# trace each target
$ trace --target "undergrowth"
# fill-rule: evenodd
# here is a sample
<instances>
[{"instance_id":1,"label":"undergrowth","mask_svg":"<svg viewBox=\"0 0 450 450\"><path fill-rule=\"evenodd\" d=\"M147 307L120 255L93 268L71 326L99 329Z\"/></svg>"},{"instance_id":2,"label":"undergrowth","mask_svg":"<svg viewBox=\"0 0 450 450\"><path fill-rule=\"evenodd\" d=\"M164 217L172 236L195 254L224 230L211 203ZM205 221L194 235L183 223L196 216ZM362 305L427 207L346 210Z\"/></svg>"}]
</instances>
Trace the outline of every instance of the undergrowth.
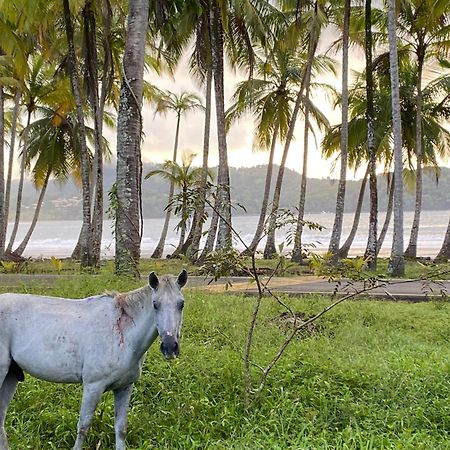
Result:
<instances>
[{"instance_id":1,"label":"undergrowth","mask_svg":"<svg viewBox=\"0 0 450 450\"><path fill-rule=\"evenodd\" d=\"M352 301L341 305L320 320L315 331L296 340L271 374L260 402L245 408L243 366L238 350L242 350L253 304L248 298L187 290L181 353L180 358L170 363L163 360L157 345L152 346L147 357L142 377L135 386L129 417L128 446L136 450L165 449L264 450L268 449L329 450L428 449L439 450L450 449L450 305L446 303L411 304L386 302ZM74 442L81 391L80 386L51 384L28 377L20 386L10 408L6 424L12 449L70 449ZM286 329L275 320L283 311L273 300L266 299L263 304L255 339L254 360L264 365L284 337ZM84 276L57 284L51 295L81 297L108 290L126 290L136 287L136 282L118 279L112 275L99 278ZM113 449L114 442L112 394L106 394L98 409L88 437L87 449ZM327 299L311 297L307 299L285 299L294 310L307 316L316 313L329 303ZM37 293L47 293L44 287L20 290Z\"/></svg>"}]
</instances>

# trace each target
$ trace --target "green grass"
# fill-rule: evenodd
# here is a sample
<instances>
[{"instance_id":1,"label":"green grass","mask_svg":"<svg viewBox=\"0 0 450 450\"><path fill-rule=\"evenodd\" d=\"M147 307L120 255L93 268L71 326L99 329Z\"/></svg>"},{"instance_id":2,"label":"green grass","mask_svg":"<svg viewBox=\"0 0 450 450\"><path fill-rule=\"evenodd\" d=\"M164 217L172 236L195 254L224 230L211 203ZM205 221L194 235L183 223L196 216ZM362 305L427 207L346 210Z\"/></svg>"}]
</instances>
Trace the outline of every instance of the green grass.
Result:
<instances>
[{"instance_id":1,"label":"green grass","mask_svg":"<svg viewBox=\"0 0 450 450\"><path fill-rule=\"evenodd\" d=\"M79 262L69 259L61 259L62 266L55 265L50 259L45 259L41 260L30 260L19 265L15 265L11 272L30 274L45 274L80 275L80 266ZM140 264L140 270L142 274L147 274L153 271L160 273L179 273L183 268L188 270L190 274L199 274L199 267L191 264L185 260L177 259L141 259ZM286 258L282 259L281 266L279 267L279 259L275 258L270 260L256 259L257 267L263 270L268 274L277 269L274 276L307 276L312 274L311 268L307 265L300 266ZM426 278L433 274L439 273L439 279L450 279L450 263L434 263L430 261L415 261L407 260L405 278ZM102 260L99 274L110 276L114 273L114 260ZM387 276L388 259L379 259L376 275L381 276ZM246 258L245 263L248 267L251 267L251 258ZM6 272L4 267L0 266L0 272Z\"/></svg>"},{"instance_id":2,"label":"green grass","mask_svg":"<svg viewBox=\"0 0 450 450\"><path fill-rule=\"evenodd\" d=\"M242 348L252 308L252 299L227 295L213 295L187 290L181 357L172 363L164 362L156 344L149 350L142 377L136 385L131 404L128 439L129 449L243 449L353 450L406 449L450 449L450 303L416 304L358 301L343 304L324 317L310 337L296 340L271 375L261 403L245 408L242 362L235 348ZM45 383L28 376L21 384L10 409L7 424L12 449L70 449L74 441L81 392L79 387ZM271 320L283 310L268 298L264 302L255 340L254 359L260 363L266 363L284 337L286 331ZM81 276L58 284L51 294L75 297L82 297L107 289L124 290L134 288L136 283L109 276L97 277ZM114 440L112 396L108 393L98 408L86 448L94 450L101 439L101 449L112 449ZM327 299L312 297L308 299L286 299L296 311L313 314L329 303ZM33 292L44 293L44 288L27 288Z\"/></svg>"}]
</instances>

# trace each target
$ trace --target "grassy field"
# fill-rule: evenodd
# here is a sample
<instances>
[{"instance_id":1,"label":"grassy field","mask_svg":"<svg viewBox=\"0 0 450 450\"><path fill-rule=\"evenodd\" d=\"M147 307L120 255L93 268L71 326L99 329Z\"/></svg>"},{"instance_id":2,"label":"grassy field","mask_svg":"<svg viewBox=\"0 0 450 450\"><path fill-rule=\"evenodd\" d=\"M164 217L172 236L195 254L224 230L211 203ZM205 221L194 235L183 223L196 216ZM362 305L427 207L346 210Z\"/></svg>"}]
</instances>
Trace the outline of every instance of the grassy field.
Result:
<instances>
[{"instance_id":1,"label":"grassy field","mask_svg":"<svg viewBox=\"0 0 450 450\"><path fill-rule=\"evenodd\" d=\"M311 334L295 341L280 364L273 371L261 402L246 408L244 400L243 366L236 348L242 348L252 308L252 299L228 295L213 295L187 289L181 358L171 363L164 361L156 344L149 352L141 380L137 383L131 403L128 439L129 449L250 449L346 450L393 449L450 449L450 303L414 304L360 301L343 304L324 317ZM70 449L74 441L81 391L78 386L49 384L29 377L20 384L6 423L12 449ZM264 302L255 342L254 359L261 363L267 362L287 332L275 319L283 311L269 299ZM104 275L100 279L82 275L58 284L51 294L75 297L82 297L108 289L127 290L135 287L135 283ZM112 449L114 437L112 395L106 394L97 412L88 440L87 449ZM286 299L296 311L311 314L329 304L329 300L312 297L308 299ZM28 292L45 293L45 288L27 288Z\"/></svg>"},{"instance_id":2,"label":"grassy field","mask_svg":"<svg viewBox=\"0 0 450 450\"><path fill-rule=\"evenodd\" d=\"M8 263L0 264L0 273L48 274L75 275L80 274L80 263L70 259L45 259L43 260L30 260L23 263ZM280 277L287 276L303 276L314 275L313 270L308 264L300 266L286 258L281 259L276 258L271 260L257 259L256 263L262 274L273 274ZM178 273L183 268L187 269L189 273L199 275L204 274L203 268L190 264L187 260L177 259L140 259L140 270L142 274L147 274L153 271L160 273ZM439 273L438 279L450 279L450 263L435 263L431 261L418 261L406 260L405 278L426 278L433 274ZM100 274L108 276L114 274L114 260L102 260ZM378 266L375 276L387 277L388 260L379 258ZM243 264L251 268L251 258L246 258ZM246 273L238 273L234 275L249 275ZM373 273L366 273L372 276Z\"/></svg>"}]
</instances>

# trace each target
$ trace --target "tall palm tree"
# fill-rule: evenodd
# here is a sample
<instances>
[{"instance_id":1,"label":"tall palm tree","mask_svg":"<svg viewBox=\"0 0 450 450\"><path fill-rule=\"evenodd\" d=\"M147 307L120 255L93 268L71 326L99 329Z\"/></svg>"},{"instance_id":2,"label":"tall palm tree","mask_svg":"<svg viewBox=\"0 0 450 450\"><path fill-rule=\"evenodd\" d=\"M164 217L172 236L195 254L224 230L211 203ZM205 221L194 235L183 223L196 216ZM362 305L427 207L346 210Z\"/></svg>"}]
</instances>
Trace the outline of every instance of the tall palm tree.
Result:
<instances>
[{"instance_id":1,"label":"tall palm tree","mask_svg":"<svg viewBox=\"0 0 450 450\"><path fill-rule=\"evenodd\" d=\"M129 0L127 33L123 58L123 73L118 117L117 140L117 169L116 173L117 205L115 227L115 242L116 246L115 267L117 273L127 273L135 276L139 274L138 266L140 255L140 245L142 236L141 185L141 149L142 117L141 112L143 92L143 82L145 51L149 12L148 0Z\"/></svg>"},{"instance_id":2,"label":"tall palm tree","mask_svg":"<svg viewBox=\"0 0 450 450\"><path fill-rule=\"evenodd\" d=\"M61 183L66 182L70 174L79 180L81 146L79 136L79 127L77 119L73 113L65 114L62 107L55 110L44 107L39 107L39 119L30 124L25 131L28 135L27 146L22 150L26 163L26 167L30 169L35 186L40 189L40 193L31 224L23 239L14 252L18 255L22 255L35 229L50 177L52 176ZM93 130L87 127L86 130L89 137L93 137Z\"/></svg>"},{"instance_id":3,"label":"tall palm tree","mask_svg":"<svg viewBox=\"0 0 450 450\"><path fill-rule=\"evenodd\" d=\"M92 265L91 252L92 240L91 217L91 203L89 153L86 140L85 122L84 103L80 84L76 58L74 39L74 32L71 13L69 4L69 0L63 0L65 29L66 33L68 49L67 64L72 90L74 96L79 127L81 149L80 156L80 160L82 180L82 229L80 235L80 244L81 266L86 267Z\"/></svg>"},{"instance_id":4,"label":"tall palm tree","mask_svg":"<svg viewBox=\"0 0 450 450\"><path fill-rule=\"evenodd\" d=\"M167 114L170 110L176 114L176 125L172 161L175 165L177 161L177 156L181 118L190 112L200 109L204 109L200 97L194 93L186 91L177 94L167 91L160 93L156 100L156 109L155 114ZM152 255L152 258L161 258L163 252L171 215L171 209L169 205L166 209L165 219L159 241ZM171 204L175 186L174 179L167 178L170 182L168 198L168 205Z\"/></svg>"},{"instance_id":5,"label":"tall palm tree","mask_svg":"<svg viewBox=\"0 0 450 450\"><path fill-rule=\"evenodd\" d=\"M54 76L56 69L56 65L47 63L41 55L34 55L29 58L29 67L26 74L21 81L20 86L22 101L27 113L26 126L22 133L22 151L15 217L14 225L11 231L9 243L6 249L6 253L11 253L19 225L21 213L23 184L24 184L25 170L27 156L26 151L28 144L28 129L33 115L40 104L45 104L48 99L53 107L55 99L58 98L58 109L67 111L73 107L73 98L67 85L64 80L55 81Z\"/></svg>"},{"instance_id":6,"label":"tall palm tree","mask_svg":"<svg viewBox=\"0 0 450 450\"><path fill-rule=\"evenodd\" d=\"M286 135L282 157L276 180L274 191L271 211L269 219L267 239L263 254L265 258L271 258L276 252L275 242L276 222L277 211L278 211L286 160L293 137L297 118L302 106L304 105L304 92L311 80L311 76L320 34L320 30L326 20L326 15L323 14L319 4L316 0L313 7L313 13L310 17L308 25L307 50L303 70L302 79L295 103ZM325 64L327 68L331 67Z\"/></svg>"},{"instance_id":7,"label":"tall palm tree","mask_svg":"<svg viewBox=\"0 0 450 450\"><path fill-rule=\"evenodd\" d=\"M342 86L341 109L341 140L340 163L340 175L338 188L337 192L336 207L334 222L328 250L333 256L333 261L336 262L338 255L341 236L345 201L346 173L347 165L348 141L348 60L350 25L350 17L351 11L350 4L350 0L344 0L343 28L342 33Z\"/></svg>"},{"instance_id":8,"label":"tall palm tree","mask_svg":"<svg viewBox=\"0 0 450 450\"><path fill-rule=\"evenodd\" d=\"M394 142L394 228L391 255L389 263L389 272L394 276L401 276L405 273L403 252L404 248L403 239L403 167L402 144L401 109L400 108L400 93L399 74L396 31L396 0L388 0L388 28L390 69L391 87L392 109L392 118Z\"/></svg>"},{"instance_id":9,"label":"tall palm tree","mask_svg":"<svg viewBox=\"0 0 450 450\"><path fill-rule=\"evenodd\" d=\"M365 0L365 55L366 67L365 71L366 83L366 111L367 133L367 146L369 158L369 181L370 201L369 228L368 239L364 257L367 261L368 268L375 271L377 264L377 232L378 210L378 199L376 169L376 162L377 152L376 154L374 123L375 119L374 100L373 66L372 57L373 46L372 39L372 11L371 0Z\"/></svg>"},{"instance_id":10,"label":"tall palm tree","mask_svg":"<svg viewBox=\"0 0 450 450\"><path fill-rule=\"evenodd\" d=\"M227 124L239 119L245 112L251 112L256 119L255 144L258 148L270 149L269 158L266 174L264 191L258 224L252 241L247 251L254 254L263 234L269 199L275 149L277 140L284 142L287 133L292 112L292 99L296 94L295 85L300 83L302 75L299 59L294 56L291 51L277 45L267 58L261 58L257 56L256 71L256 77L239 83L233 97L234 102L227 112Z\"/></svg>"},{"instance_id":11,"label":"tall palm tree","mask_svg":"<svg viewBox=\"0 0 450 450\"><path fill-rule=\"evenodd\" d=\"M416 90L415 95L416 102L415 129L416 185L416 194L414 216L408 245L405 251L405 256L415 258L417 254L417 244L422 201L422 170L423 142L422 119L423 94L422 90L424 66L427 60L448 56L450 49L450 14L448 6L442 2L431 0L414 1L410 0L402 3L397 20L397 33L406 41L406 46L415 57L417 68Z\"/></svg>"}]
</instances>

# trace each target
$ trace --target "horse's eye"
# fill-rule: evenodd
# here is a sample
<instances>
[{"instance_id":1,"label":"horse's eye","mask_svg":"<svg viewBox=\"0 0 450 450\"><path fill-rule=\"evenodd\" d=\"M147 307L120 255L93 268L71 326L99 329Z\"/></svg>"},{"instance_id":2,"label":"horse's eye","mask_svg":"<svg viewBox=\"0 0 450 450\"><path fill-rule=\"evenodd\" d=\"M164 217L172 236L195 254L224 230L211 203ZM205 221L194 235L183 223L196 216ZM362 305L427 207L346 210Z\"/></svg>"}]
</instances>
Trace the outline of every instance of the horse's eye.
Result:
<instances>
[{"instance_id":1,"label":"horse's eye","mask_svg":"<svg viewBox=\"0 0 450 450\"><path fill-rule=\"evenodd\" d=\"M180 303L178 303L178 309L181 310L184 308L184 302Z\"/></svg>"},{"instance_id":2,"label":"horse's eye","mask_svg":"<svg viewBox=\"0 0 450 450\"><path fill-rule=\"evenodd\" d=\"M154 301L153 304L154 309L157 310L159 307L160 306L159 302Z\"/></svg>"}]
</instances>

